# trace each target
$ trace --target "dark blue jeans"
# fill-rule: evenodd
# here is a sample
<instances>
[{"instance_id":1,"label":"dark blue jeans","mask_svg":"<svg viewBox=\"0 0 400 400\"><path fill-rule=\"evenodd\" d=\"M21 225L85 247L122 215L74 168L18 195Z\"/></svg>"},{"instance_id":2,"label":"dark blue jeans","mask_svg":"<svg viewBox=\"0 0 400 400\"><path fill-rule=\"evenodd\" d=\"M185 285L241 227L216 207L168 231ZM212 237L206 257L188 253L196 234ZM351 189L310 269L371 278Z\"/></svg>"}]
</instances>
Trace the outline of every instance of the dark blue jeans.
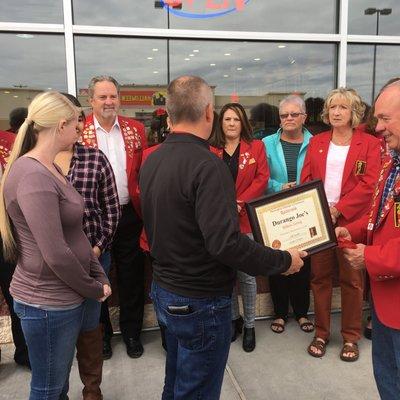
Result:
<instances>
[{"instance_id":1,"label":"dark blue jeans","mask_svg":"<svg viewBox=\"0 0 400 400\"><path fill-rule=\"evenodd\" d=\"M31 388L29 400L66 400L69 387L69 375L73 359L76 342L81 329L84 306L83 304L71 310L59 311L48 311L22 304L14 300L14 310L20 319L24 335L26 339L32 371Z\"/></svg>"},{"instance_id":2,"label":"dark blue jeans","mask_svg":"<svg viewBox=\"0 0 400 400\"><path fill-rule=\"evenodd\" d=\"M87 298L84 303L84 315L82 325L82 332L86 332L91 331L97 328L100 322L100 315L101 311L102 303L95 299L91 299ZM109 276L110 269L111 265L111 255L109 251L105 251L99 258L99 261L103 268L107 276Z\"/></svg>"},{"instance_id":3,"label":"dark blue jeans","mask_svg":"<svg viewBox=\"0 0 400 400\"><path fill-rule=\"evenodd\" d=\"M219 400L224 373L229 351L231 334L231 296L223 296L208 298L188 298L173 293L162 288L153 281L151 295L159 323L166 328L167 356L164 388L162 398L164 400ZM190 306L190 313L186 315L177 315L168 311L167 306L186 306Z\"/></svg>"},{"instance_id":4,"label":"dark blue jeans","mask_svg":"<svg viewBox=\"0 0 400 400\"><path fill-rule=\"evenodd\" d=\"M381 400L400 400L400 330L390 328L382 324L377 317L374 308L372 308L372 354L374 374Z\"/></svg>"}]
</instances>

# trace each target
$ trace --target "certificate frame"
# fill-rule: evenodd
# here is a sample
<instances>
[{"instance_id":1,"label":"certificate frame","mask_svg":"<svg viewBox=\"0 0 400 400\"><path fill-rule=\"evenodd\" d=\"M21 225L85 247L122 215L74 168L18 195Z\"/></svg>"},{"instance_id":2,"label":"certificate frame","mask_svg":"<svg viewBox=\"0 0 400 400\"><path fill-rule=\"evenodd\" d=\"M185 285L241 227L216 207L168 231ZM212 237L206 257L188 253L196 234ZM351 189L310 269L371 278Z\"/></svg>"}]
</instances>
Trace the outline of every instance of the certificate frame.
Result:
<instances>
[{"instance_id":1,"label":"certificate frame","mask_svg":"<svg viewBox=\"0 0 400 400\"><path fill-rule=\"evenodd\" d=\"M291 188L257 198L246 203L246 208L254 238L258 242L266 246L283 250L290 248L296 248L307 251L309 256L327 249L337 246L337 241L322 180L315 180Z\"/></svg>"}]
</instances>

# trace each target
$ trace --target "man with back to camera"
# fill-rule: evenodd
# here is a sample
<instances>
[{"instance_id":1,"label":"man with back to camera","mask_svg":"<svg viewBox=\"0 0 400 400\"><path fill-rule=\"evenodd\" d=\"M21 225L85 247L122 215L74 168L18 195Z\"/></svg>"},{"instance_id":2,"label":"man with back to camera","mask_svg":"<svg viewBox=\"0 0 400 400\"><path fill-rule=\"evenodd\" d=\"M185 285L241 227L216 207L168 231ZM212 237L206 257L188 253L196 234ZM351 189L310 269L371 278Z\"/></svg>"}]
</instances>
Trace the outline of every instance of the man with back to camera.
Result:
<instances>
[{"instance_id":1,"label":"man with back to camera","mask_svg":"<svg viewBox=\"0 0 400 400\"><path fill-rule=\"evenodd\" d=\"M382 400L398 400L400 396L400 79L384 87L376 100L374 113L377 120L376 133L382 135L390 150L390 155L384 158L380 175L373 197L370 212L363 218L350 224L345 228L336 228L336 235L360 244L354 249L344 249L344 254L351 267L358 269L366 268L370 278L372 301L372 357L374 374L379 393Z\"/></svg>"},{"instance_id":2,"label":"man with back to camera","mask_svg":"<svg viewBox=\"0 0 400 400\"><path fill-rule=\"evenodd\" d=\"M191 76L183 76L171 82L167 91L167 111L174 130L161 146L147 158L142 167L139 180L143 220L153 261L153 281L151 294L159 323L166 327L167 357L163 400L219 399L231 338L231 295L237 268L255 276L282 273L289 274L298 272L303 264L301 257L306 257L306 252L295 250L283 251L267 248L251 240L240 233L234 185L229 170L222 160L210 152L208 142L213 122L213 92L202 78Z\"/></svg>"},{"instance_id":3,"label":"man with back to camera","mask_svg":"<svg viewBox=\"0 0 400 400\"><path fill-rule=\"evenodd\" d=\"M86 146L99 148L106 156L110 162L115 176L118 194L122 210L122 214L113 241L111 251L116 264L120 312L120 329L127 348L127 354L132 358L139 358L143 353L143 347L140 340L140 334L143 322L144 300L144 258L139 246L139 239L142 228L142 222L139 216L139 200L137 190L137 178L141 162L142 152L147 146L143 124L133 119L117 115L120 104L118 83L112 76L96 76L89 83L89 101L93 110L93 114L87 117L81 141ZM103 350L103 359L112 357L111 338L113 333L110 321L106 301L102 305L101 321L104 325ZM98 248L98 257L104 249Z\"/></svg>"}]
</instances>

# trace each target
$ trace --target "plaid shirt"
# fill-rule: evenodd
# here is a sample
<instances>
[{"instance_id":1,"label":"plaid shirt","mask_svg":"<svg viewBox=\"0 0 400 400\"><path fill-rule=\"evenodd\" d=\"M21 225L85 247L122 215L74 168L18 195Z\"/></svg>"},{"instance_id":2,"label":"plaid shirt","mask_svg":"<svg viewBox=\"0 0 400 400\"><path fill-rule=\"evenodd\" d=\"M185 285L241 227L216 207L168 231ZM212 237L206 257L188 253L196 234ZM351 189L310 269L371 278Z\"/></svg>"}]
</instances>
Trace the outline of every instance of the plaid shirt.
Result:
<instances>
[{"instance_id":1,"label":"plaid shirt","mask_svg":"<svg viewBox=\"0 0 400 400\"><path fill-rule=\"evenodd\" d=\"M393 188L397 177L400 172L400 154L390 150L390 154L393 160L393 164L386 181L385 184L380 204L377 220L377 226L379 225L381 212L387 199Z\"/></svg>"},{"instance_id":2,"label":"plaid shirt","mask_svg":"<svg viewBox=\"0 0 400 400\"><path fill-rule=\"evenodd\" d=\"M121 213L114 175L111 165L104 153L97 149L89 148L77 143L74 147L74 152L67 177L74 187L82 196L84 200L84 207L83 228L92 246L97 246L103 251L109 248L116 230Z\"/></svg>"}]
</instances>

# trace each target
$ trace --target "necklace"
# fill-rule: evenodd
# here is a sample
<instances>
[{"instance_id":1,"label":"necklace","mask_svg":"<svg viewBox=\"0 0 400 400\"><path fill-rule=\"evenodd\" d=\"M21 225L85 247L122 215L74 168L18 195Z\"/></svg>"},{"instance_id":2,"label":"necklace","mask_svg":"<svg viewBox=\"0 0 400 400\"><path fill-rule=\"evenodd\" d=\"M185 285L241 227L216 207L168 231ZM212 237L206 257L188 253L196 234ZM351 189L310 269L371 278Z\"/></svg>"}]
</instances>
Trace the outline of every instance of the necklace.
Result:
<instances>
[{"instance_id":1,"label":"necklace","mask_svg":"<svg viewBox=\"0 0 400 400\"><path fill-rule=\"evenodd\" d=\"M346 145L351 141L353 135L351 134L348 138L340 140L339 140L332 135L332 139L331 139L334 144L339 145L341 146Z\"/></svg>"}]
</instances>

